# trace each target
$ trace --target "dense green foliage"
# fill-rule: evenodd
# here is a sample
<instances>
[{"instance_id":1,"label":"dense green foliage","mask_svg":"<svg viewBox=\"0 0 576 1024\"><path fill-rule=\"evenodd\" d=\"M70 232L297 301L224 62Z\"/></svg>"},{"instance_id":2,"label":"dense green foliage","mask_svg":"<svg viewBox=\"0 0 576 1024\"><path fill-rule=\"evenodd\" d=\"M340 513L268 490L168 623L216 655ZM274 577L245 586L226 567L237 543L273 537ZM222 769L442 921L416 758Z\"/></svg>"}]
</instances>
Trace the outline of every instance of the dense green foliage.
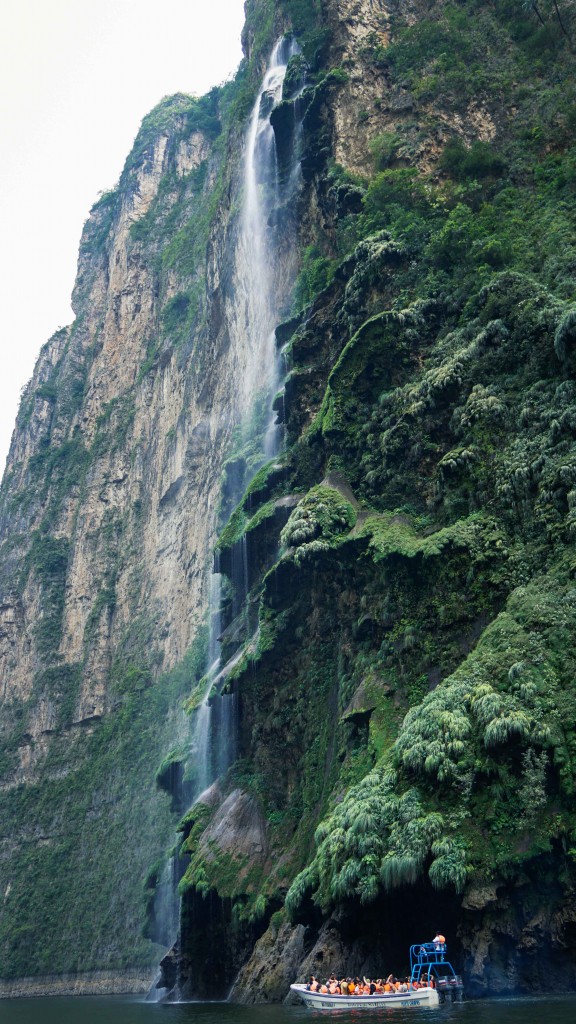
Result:
<instances>
[{"instance_id":1,"label":"dense green foliage","mask_svg":"<svg viewBox=\"0 0 576 1024\"><path fill-rule=\"evenodd\" d=\"M576 831L572 800L576 710L571 632L574 628L575 344L574 235L573 61L567 5L435 3L408 25L399 7L392 15L390 44L369 35L360 50L366 67L385 72L387 87L410 97L394 121L383 94L359 119L372 125L372 172L361 177L327 162L325 128L314 85L304 137L311 154L306 169L333 219L305 239L291 325L285 325L290 363L286 392L287 449L280 474L242 501L221 538L223 550L244 543L248 564L255 567L259 515L267 519L282 493L299 499L281 530L279 556L268 540L268 564L250 577L250 606L259 600L259 630L231 677L243 700L242 759L233 771L234 780L258 796L281 867L260 877L259 890L271 913L290 882L286 905L293 918L309 923L336 907L348 914L409 884L441 889L454 907L467 889L520 878L554 855L559 877L569 888ZM346 90L346 68L331 78L331 88ZM240 903L249 896L225 884L221 889ZM195 877L201 879L203 857L196 846ZM249 906L257 899L258 883L251 875ZM218 890L218 871L207 875Z\"/></svg>"}]
</instances>

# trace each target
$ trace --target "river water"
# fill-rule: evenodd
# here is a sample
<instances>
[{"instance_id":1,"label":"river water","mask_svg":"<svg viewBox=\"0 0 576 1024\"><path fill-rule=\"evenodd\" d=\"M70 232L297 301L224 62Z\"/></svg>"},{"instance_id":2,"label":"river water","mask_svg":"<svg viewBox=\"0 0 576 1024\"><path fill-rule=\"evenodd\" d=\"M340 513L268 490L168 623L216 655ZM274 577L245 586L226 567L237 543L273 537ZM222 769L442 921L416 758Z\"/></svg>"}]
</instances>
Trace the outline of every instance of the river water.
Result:
<instances>
[{"instance_id":1,"label":"river water","mask_svg":"<svg viewBox=\"0 0 576 1024\"><path fill-rule=\"evenodd\" d=\"M195 1003L168 1005L140 1002L124 997L97 998L91 997L0 1000L0 1024L305 1024L336 1016L338 1024L409 1024L416 1024L423 1018L427 1024L573 1024L576 1020L576 995L563 997L472 1001L431 1009L394 1009L371 1011L338 1011L335 1015L298 1007L270 1006L255 1006L247 1007L224 1003Z\"/></svg>"}]
</instances>

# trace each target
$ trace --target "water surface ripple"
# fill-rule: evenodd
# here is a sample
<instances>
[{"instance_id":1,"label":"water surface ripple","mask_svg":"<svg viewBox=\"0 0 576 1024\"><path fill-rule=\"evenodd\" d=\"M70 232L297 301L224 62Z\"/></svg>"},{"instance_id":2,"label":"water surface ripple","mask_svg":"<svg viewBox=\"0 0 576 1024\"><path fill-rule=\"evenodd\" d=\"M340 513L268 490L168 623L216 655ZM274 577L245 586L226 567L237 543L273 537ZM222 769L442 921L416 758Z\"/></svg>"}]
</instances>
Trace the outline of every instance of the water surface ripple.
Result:
<instances>
[{"instance_id":1,"label":"water surface ripple","mask_svg":"<svg viewBox=\"0 0 576 1024\"><path fill-rule=\"evenodd\" d=\"M576 995L531 999L509 999L474 1001L431 1009L385 1009L374 1011L344 1010L333 1013L274 1005L242 1006L224 1003L194 1003L167 1005L139 1002L127 997L96 998L92 997L0 1000L0 1024L308 1024L318 1024L320 1018L326 1021L335 1017L339 1024L404 1024L421 1022L428 1024L573 1024L576 1019Z\"/></svg>"}]
</instances>

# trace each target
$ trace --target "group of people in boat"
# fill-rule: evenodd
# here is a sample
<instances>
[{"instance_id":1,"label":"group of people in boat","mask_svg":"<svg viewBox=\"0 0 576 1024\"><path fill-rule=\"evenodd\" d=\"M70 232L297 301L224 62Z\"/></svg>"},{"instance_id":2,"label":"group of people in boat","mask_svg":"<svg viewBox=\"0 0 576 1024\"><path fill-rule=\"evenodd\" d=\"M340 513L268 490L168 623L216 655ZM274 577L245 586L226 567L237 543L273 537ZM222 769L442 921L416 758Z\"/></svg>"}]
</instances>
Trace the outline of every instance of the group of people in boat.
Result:
<instances>
[{"instance_id":1,"label":"group of people in boat","mask_svg":"<svg viewBox=\"0 0 576 1024\"><path fill-rule=\"evenodd\" d=\"M372 980L368 978L347 978L339 980L333 973L328 980L321 983L312 974L306 988L310 991L324 994L350 996L377 995L388 995L400 993L405 993L427 987L435 988L433 978L418 981L407 978L402 981L391 974L385 979Z\"/></svg>"},{"instance_id":2,"label":"group of people in boat","mask_svg":"<svg viewBox=\"0 0 576 1024\"><path fill-rule=\"evenodd\" d=\"M328 980L321 983L313 974L305 988L312 992L339 996L387 995L406 993L424 988L435 988L435 983L432 976L418 980L409 977L401 980L391 974L385 979L372 980L365 977L338 979L333 972ZM438 930L433 941L420 947L418 951L418 960L420 964L425 963L435 957L443 960L446 949L446 939Z\"/></svg>"}]
</instances>

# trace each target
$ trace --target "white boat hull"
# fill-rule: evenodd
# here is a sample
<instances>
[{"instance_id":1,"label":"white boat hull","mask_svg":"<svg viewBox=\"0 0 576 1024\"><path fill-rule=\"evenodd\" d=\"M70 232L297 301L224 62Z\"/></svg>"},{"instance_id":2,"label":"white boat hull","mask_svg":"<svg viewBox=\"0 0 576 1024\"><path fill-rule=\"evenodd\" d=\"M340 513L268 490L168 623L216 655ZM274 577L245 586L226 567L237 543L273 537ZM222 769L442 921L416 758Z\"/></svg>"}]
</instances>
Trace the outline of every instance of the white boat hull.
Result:
<instances>
[{"instance_id":1,"label":"white boat hull","mask_svg":"<svg viewBox=\"0 0 576 1024\"><path fill-rule=\"evenodd\" d=\"M342 1009L382 1009L396 1006L404 1008L424 1006L430 1007L439 1005L439 999L438 992L431 988L422 988L404 993L398 992L381 994L352 996L324 994L308 990L305 985L293 984L289 988L302 999L306 1006L315 1009L337 1010Z\"/></svg>"}]
</instances>

